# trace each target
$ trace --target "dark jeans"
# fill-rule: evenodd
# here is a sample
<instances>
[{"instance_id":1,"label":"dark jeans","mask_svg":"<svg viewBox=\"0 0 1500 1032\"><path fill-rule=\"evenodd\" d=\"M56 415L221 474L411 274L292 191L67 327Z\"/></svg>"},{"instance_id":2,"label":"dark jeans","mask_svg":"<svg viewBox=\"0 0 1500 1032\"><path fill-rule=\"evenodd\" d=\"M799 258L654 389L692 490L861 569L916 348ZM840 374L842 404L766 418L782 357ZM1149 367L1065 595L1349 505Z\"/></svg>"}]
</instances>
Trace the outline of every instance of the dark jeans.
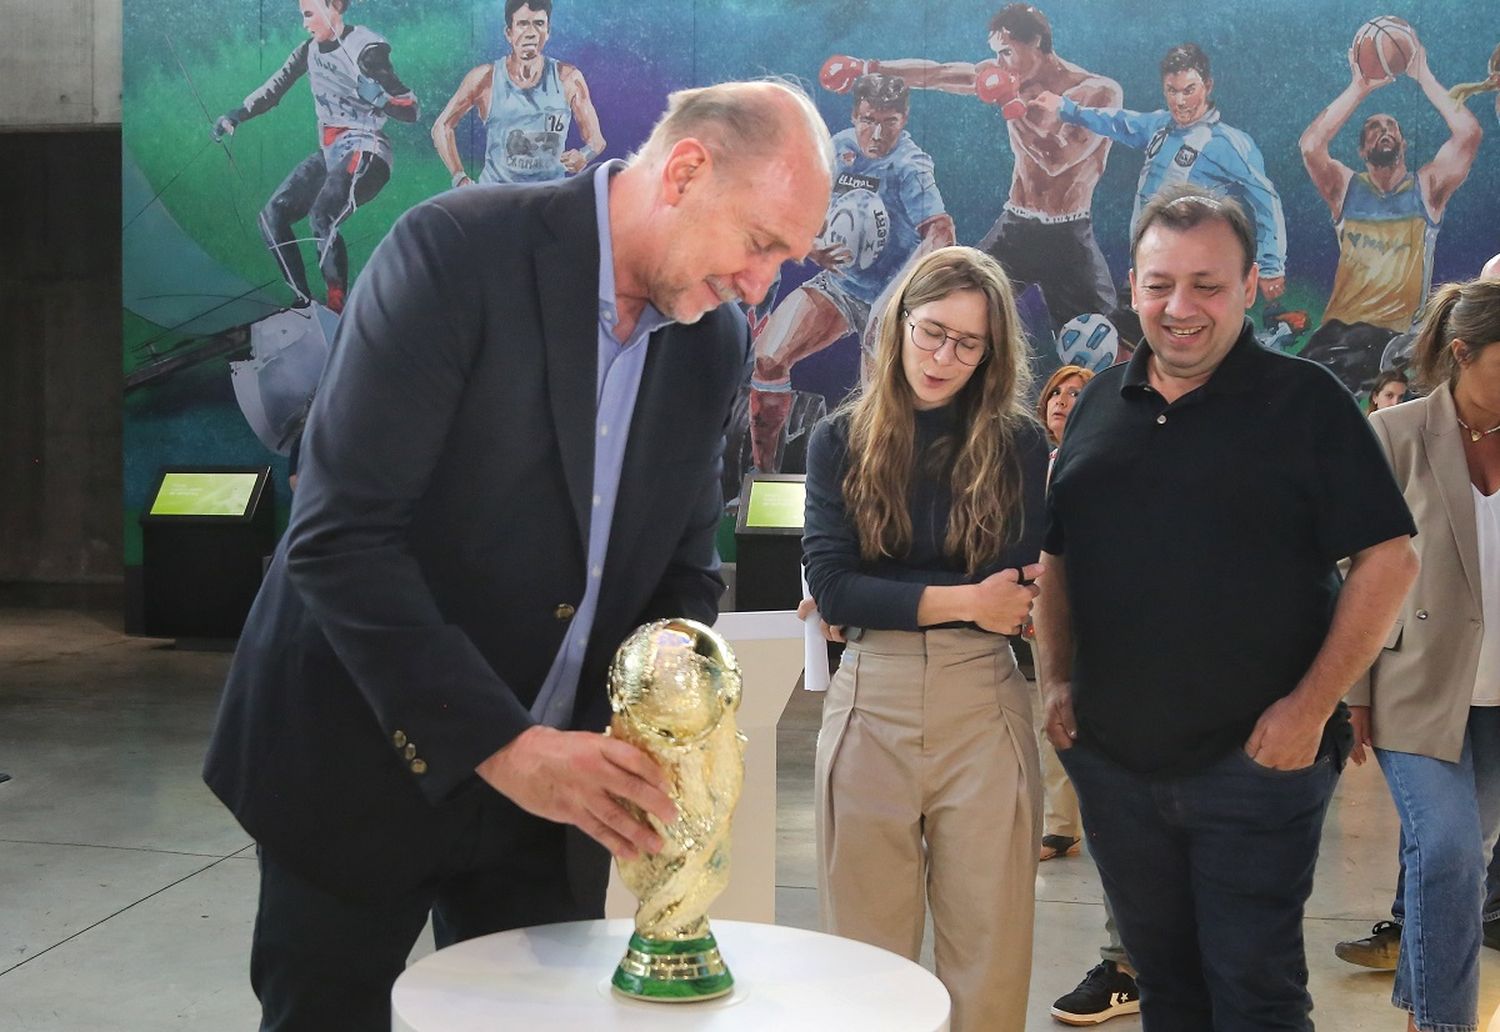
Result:
<instances>
[{"instance_id":1,"label":"dark jeans","mask_svg":"<svg viewBox=\"0 0 1500 1032\"><path fill-rule=\"evenodd\" d=\"M1258 766L1237 748L1201 773L1151 779L1124 769L1097 751L1081 745L1059 753L1078 794L1086 834L1125 946L1137 972L1146 1032L1226 1032L1313 1029L1302 930L1303 909L1311 890L1323 820L1338 775L1331 756L1324 754L1309 768L1286 773Z\"/></svg>"},{"instance_id":2,"label":"dark jeans","mask_svg":"<svg viewBox=\"0 0 1500 1032\"><path fill-rule=\"evenodd\" d=\"M509 928L601 917L606 866L590 899L577 899L568 879L561 826L535 819L517 836L486 836L480 826L456 854L453 867L414 887L397 887L379 899L349 900L311 884L263 851L259 852L261 883L251 954L251 983L262 1006L261 1032L372 1032L391 1029L390 992L431 911L437 947Z\"/></svg>"}]
</instances>

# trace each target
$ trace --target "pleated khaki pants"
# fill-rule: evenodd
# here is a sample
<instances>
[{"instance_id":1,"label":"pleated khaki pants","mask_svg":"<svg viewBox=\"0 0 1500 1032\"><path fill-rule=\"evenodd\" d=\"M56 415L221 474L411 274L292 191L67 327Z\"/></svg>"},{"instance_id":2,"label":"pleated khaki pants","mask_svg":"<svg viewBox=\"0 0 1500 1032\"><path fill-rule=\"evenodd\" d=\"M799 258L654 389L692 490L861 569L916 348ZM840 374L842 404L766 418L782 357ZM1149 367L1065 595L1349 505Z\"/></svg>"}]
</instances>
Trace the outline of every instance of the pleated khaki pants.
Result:
<instances>
[{"instance_id":1,"label":"pleated khaki pants","mask_svg":"<svg viewBox=\"0 0 1500 1032\"><path fill-rule=\"evenodd\" d=\"M1075 790L1057 755L1056 749L1047 738L1045 726L1045 701L1044 688L1038 678L1038 700L1035 725L1043 780L1044 815L1043 826L1044 834L1065 836L1082 840L1083 834L1079 806Z\"/></svg>"},{"instance_id":2,"label":"pleated khaki pants","mask_svg":"<svg viewBox=\"0 0 1500 1032\"><path fill-rule=\"evenodd\" d=\"M1055 749L1042 730L1037 733L1044 781L1045 811L1044 823L1046 834L1063 836L1081 840L1083 836L1079 807L1073 786L1058 758Z\"/></svg>"},{"instance_id":3,"label":"pleated khaki pants","mask_svg":"<svg viewBox=\"0 0 1500 1032\"><path fill-rule=\"evenodd\" d=\"M936 974L951 993L954 1032L1023 1032L1032 956L1035 878L1041 832L1041 778L1032 722L1031 690L1003 637L970 630L935 630L924 632L869 632L849 646L825 699L816 757L816 810L821 908L825 930L869 943L917 960L927 905L932 909Z\"/></svg>"}]
</instances>

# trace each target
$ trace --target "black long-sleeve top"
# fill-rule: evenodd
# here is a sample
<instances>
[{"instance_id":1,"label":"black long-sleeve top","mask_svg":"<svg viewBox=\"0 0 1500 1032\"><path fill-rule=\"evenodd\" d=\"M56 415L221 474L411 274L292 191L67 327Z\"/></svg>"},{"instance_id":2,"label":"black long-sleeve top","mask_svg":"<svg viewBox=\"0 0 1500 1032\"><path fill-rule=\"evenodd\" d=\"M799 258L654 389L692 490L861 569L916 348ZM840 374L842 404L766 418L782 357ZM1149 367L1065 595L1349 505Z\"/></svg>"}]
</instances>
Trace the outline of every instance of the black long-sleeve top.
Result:
<instances>
[{"instance_id":1,"label":"black long-sleeve top","mask_svg":"<svg viewBox=\"0 0 1500 1032\"><path fill-rule=\"evenodd\" d=\"M1023 511L1019 531L995 561L969 576L961 558L945 554L944 547L951 504L951 485L946 471L936 473L925 457L932 446L956 430L957 412L952 404L936 409L916 412L916 472L910 495L913 540L906 555L867 562L860 557L857 531L846 509L842 486L849 464L848 414L837 414L816 426L809 447L803 554L809 585L822 617L830 624L868 629L916 630L919 599L926 586L976 583L1002 569L1027 565L1037 560L1045 530L1045 499L1048 447L1042 428L1034 425L1017 436L1023 485Z\"/></svg>"}]
</instances>

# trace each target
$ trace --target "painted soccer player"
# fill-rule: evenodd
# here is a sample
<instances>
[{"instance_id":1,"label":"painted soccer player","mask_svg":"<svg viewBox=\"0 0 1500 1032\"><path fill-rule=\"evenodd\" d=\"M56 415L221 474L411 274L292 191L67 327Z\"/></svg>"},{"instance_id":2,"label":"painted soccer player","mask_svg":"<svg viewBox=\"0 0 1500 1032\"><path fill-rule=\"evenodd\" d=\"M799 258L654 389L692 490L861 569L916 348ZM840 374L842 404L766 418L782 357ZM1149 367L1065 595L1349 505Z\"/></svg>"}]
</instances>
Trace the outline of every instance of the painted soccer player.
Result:
<instances>
[{"instance_id":1,"label":"painted soccer player","mask_svg":"<svg viewBox=\"0 0 1500 1032\"><path fill-rule=\"evenodd\" d=\"M877 61L843 58L848 81L862 72L879 71L905 78L909 86L972 96L999 107L1007 117L1007 133L1014 159L1008 199L998 220L978 246L1002 263L1016 285L1034 282L1040 286L1056 330L1077 314L1110 312L1117 305L1113 280L1090 227L1093 195L1105 165L1111 141L1077 127L1039 120L1024 104L1047 90L1082 105L1107 107L1121 103L1122 91L1117 82L1068 62L1053 52L1052 28L1044 13L1031 4L1011 3L1000 9L988 23L988 42L995 55L994 61L942 63L920 59Z\"/></svg>"},{"instance_id":2,"label":"painted soccer player","mask_svg":"<svg viewBox=\"0 0 1500 1032\"><path fill-rule=\"evenodd\" d=\"M872 73L852 82L852 127L833 136L835 160L833 193L829 208L830 219L848 193L861 190L877 195L889 219L886 242L873 261L864 268L847 246L824 239L808 256L822 271L795 290L773 311L755 341L755 362L749 399L752 460L757 470L770 473L779 467L778 442L792 404L791 369L795 363L852 333L865 334L876 301L912 259L955 242L954 225L936 185L932 160L905 131L909 110L909 90L901 77Z\"/></svg>"},{"instance_id":3,"label":"painted soccer player","mask_svg":"<svg viewBox=\"0 0 1500 1032\"><path fill-rule=\"evenodd\" d=\"M298 8L310 39L295 48L280 69L238 107L217 119L211 132L216 141L234 133L238 125L275 107L303 74L309 78L319 125L320 149L299 163L278 187L258 216L259 229L300 307L313 300L293 223L307 216L316 246L330 309L341 312L349 284L347 251L339 230L342 223L383 188L392 173L391 145L381 128L388 118L415 123L419 113L418 100L397 76L392 65L390 44L372 29L343 22L349 0L298 0Z\"/></svg>"},{"instance_id":4,"label":"painted soccer player","mask_svg":"<svg viewBox=\"0 0 1500 1032\"><path fill-rule=\"evenodd\" d=\"M486 152L479 182L532 182L557 179L580 171L604 150L605 142L585 78L577 67L542 54L551 32L552 0L505 0L505 36L512 49L506 58L472 68L436 119L432 131L432 140L456 187L471 184L457 149L454 129L471 108L486 126ZM581 145L565 150L570 127L576 119Z\"/></svg>"},{"instance_id":5,"label":"painted soccer player","mask_svg":"<svg viewBox=\"0 0 1500 1032\"><path fill-rule=\"evenodd\" d=\"M1159 64L1167 109L1144 113L1107 105L1089 105L1053 91L1036 96L1034 103L1044 121L1076 125L1145 153L1132 218L1133 226L1143 206L1166 185L1186 182L1229 193L1243 202L1256 226L1260 292L1268 302L1281 296L1285 288L1286 233L1280 195L1267 177L1261 152L1249 135L1224 123L1212 96L1214 83L1207 54L1194 42L1172 47Z\"/></svg>"},{"instance_id":6,"label":"painted soccer player","mask_svg":"<svg viewBox=\"0 0 1500 1032\"><path fill-rule=\"evenodd\" d=\"M1357 172L1330 155L1329 144L1365 99L1394 79L1371 80L1362 75L1350 50L1350 83L1309 125L1299 140L1303 163L1331 212L1340 250L1332 292L1319 327L1302 355L1332 365L1350 389L1359 390L1378 372L1382 351L1391 338L1410 329L1431 288L1433 249L1447 202L1468 175L1481 143L1482 129L1472 113L1452 101L1429 67L1425 48L1418 42L1405 70L1446 124L1450 135L1430 161L1414 172L1407 167L1407 139L1396 118L1383 112L1370 115L1360 128L1358 153L1365 170Z\"/></svg>"}]
</instances>

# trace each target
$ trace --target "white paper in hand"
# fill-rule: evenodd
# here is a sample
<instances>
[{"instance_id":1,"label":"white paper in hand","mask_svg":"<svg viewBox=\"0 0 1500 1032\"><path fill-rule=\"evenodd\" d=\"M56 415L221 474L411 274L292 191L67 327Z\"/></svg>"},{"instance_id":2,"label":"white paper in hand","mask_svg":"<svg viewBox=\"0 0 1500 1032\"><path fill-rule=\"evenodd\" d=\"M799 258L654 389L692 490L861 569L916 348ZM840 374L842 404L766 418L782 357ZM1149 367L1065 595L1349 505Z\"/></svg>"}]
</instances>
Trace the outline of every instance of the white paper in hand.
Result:
<instances>
[{"instance_id":1,"label":"white paper in hand","mask_svg":"<svg viewBox=\"0 0 1500 1032\"><path fill-rule=\"evenodd\" d=\"M822 618L815 607L804 619L804 690L822 692L828 690L829 682L827 643L822 631ZM803 570L801 577L801 586L804 598L812 596Z\"/></svg>"}]
</instances>

